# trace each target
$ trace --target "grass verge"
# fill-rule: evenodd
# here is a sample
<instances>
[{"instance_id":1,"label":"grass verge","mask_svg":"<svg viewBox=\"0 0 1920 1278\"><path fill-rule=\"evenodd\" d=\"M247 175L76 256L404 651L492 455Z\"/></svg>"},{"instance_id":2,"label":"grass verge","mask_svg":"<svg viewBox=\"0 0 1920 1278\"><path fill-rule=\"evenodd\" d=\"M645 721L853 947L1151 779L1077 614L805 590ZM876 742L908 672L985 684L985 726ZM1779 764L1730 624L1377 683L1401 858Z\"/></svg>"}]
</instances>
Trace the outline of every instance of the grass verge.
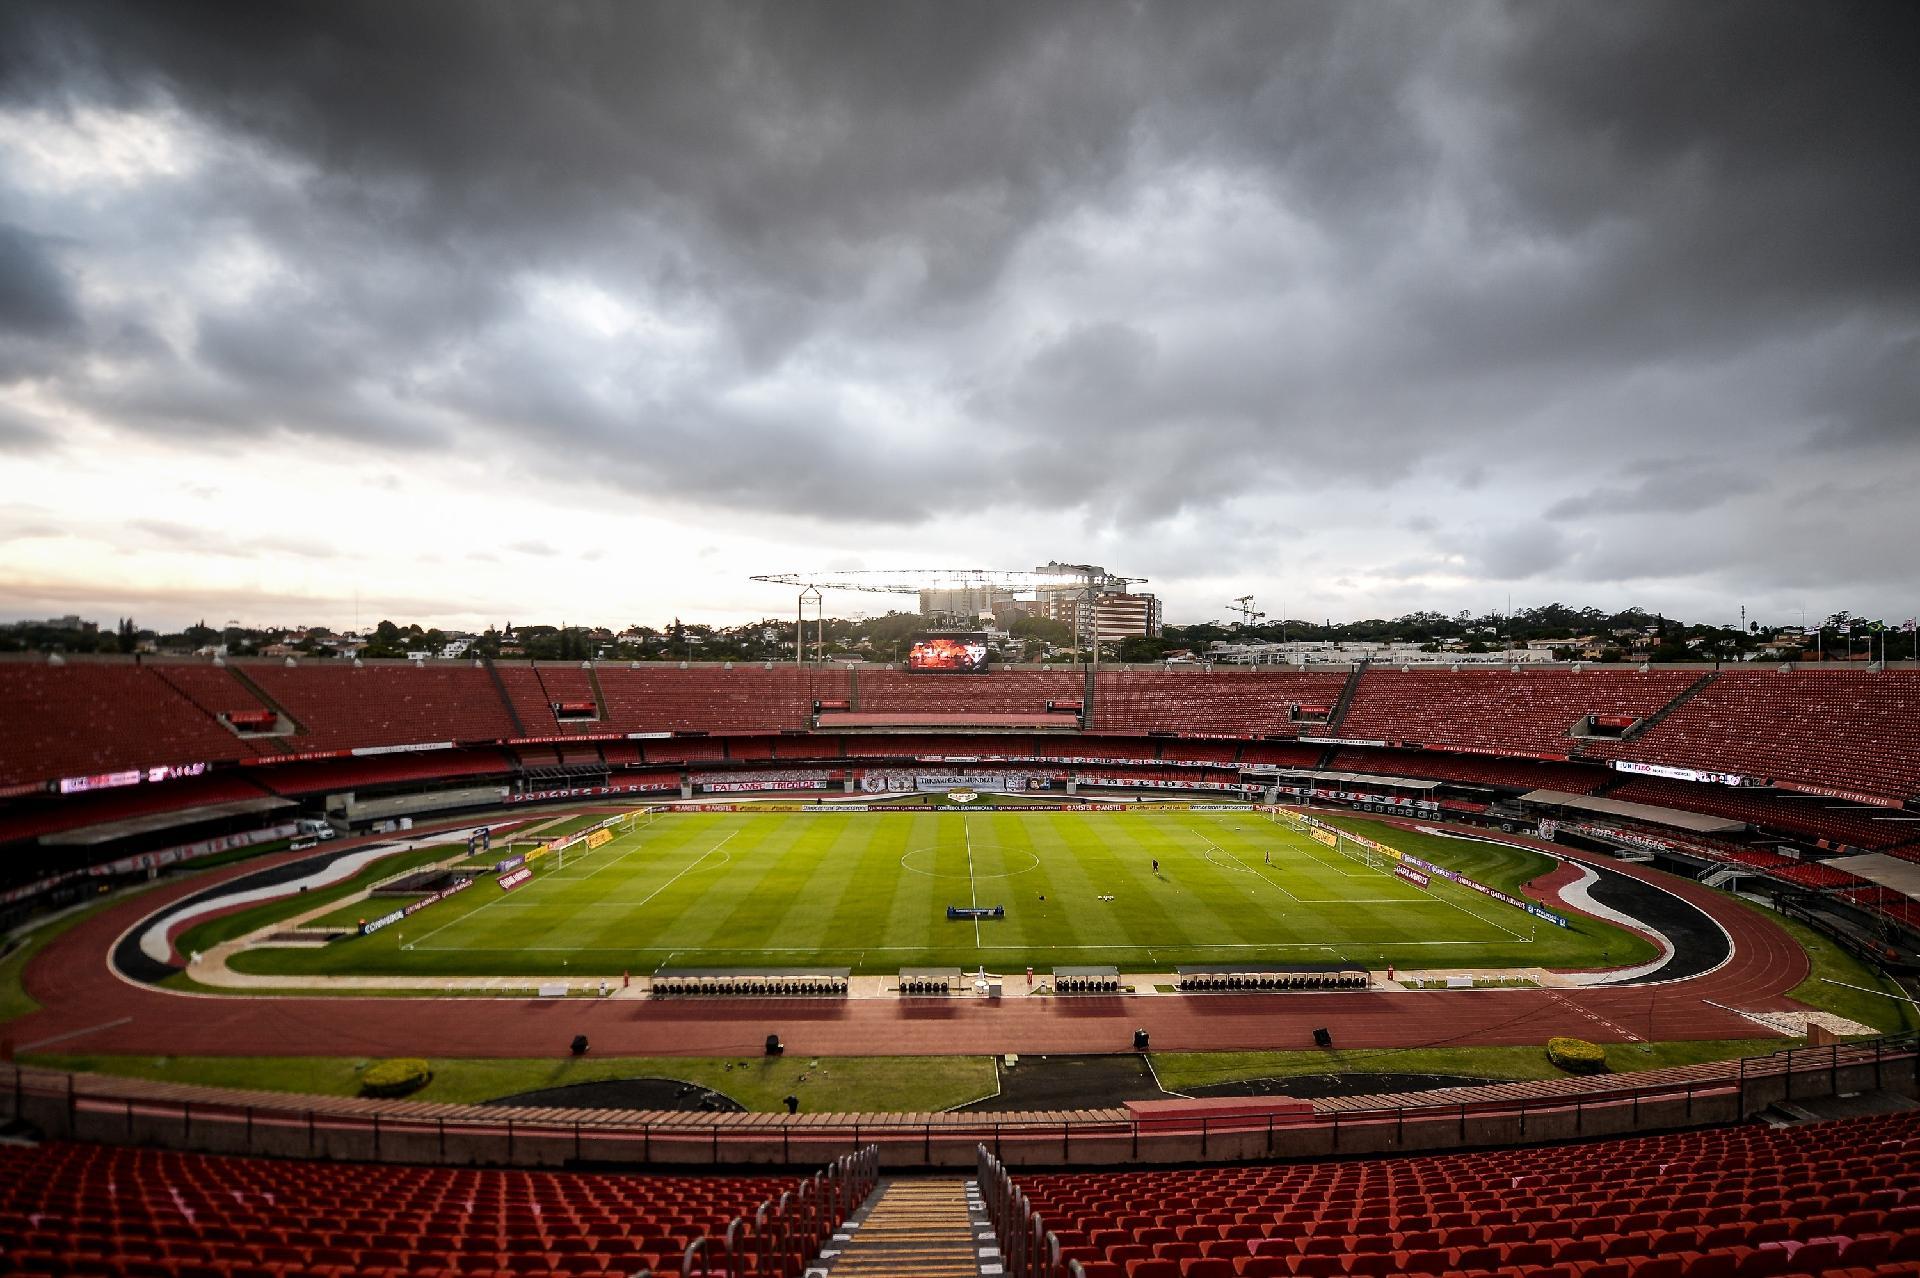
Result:
<instances>
[{"instance_id":1,"label":"grass verge","mask_svg":"<svg viewBox=\"0 0 1920 1278\"><path fill-rule=\"evenodd\" d=\"M1787 931L1808 954L1812 968L1807 979L1790 991L1788 996L1810 1007L1840 1015L1888 1034L1920 1029L1920 1016L1894 980L1849 952L1819 930L1739 897L1731 898L1744 908L1757 912Z\"/></svg>"},{"instance_id":2,"label":"grass verge","mask_svg":"<svg viewBox=\"0 0 1920 1278\"><path fill-rule=\"evenodd\" d=\"M730 1058L627 1057L589 1058L433 1059L433 1080L407 1099L453 1103L493 1100L529 1091L604 1080L647 1077L677 1079L722 1092L755 1112L782 1112L785 1095L798 1095L803 1112L904 1112L945 1109L992 1094L996 1084L993 1062L988 1057ZM368 1058L298 1057L166 1057L103 1055L46 1055L29 1058L27 1063L49 1068L210 1086L334 1096L357 1096Z\"/></svg>"},{"instance_id":3,"label":"grass verge","mask_svg":"<svg viewBox=\"0 0 1920 1278\"><path fill-rule=\"evenodd\" d=\"M1171 1091L1259 1078L1325 1074L1418 1073L1515 1081L1568 1077L1548 1061L1543 1046L1525 1046L1387 1049L1360 1051L1337 1050L1170 1053L1154 1053L1152 1062L1163 1087ZM1798 1044L1799 1040L1772 1039L1606 1044L1609 1068L1616 1072L1640 1071L1774 1053Z\"/></svg>"}]
</instances>

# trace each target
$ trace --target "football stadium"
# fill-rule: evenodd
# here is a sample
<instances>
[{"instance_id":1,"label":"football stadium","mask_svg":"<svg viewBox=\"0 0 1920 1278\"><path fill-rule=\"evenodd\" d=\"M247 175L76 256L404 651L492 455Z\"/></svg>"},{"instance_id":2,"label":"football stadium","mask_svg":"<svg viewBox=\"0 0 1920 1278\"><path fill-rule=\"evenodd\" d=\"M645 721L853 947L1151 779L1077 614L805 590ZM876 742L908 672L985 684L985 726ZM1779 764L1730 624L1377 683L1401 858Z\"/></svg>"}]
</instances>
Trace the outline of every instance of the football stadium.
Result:
<instances>
[{"instance_id":1,"label":"football stadium","mask_svg":"<svg viewBox=\"0 0 1920 1278\"><path fill-rule=\"evenodd\" d=\"M1905 1096L1918 1089L1912 1002L1896 978L1916 967L1910 817L1920 767L1900 751L1810 754L1799 725L1814 715L1856 741L1895 741L1920 712L1920 676L1900 670L996 668L957 673L822 666L73 660L0 662L0 705L47 730L9 740L5 838L50 873L8 891L13 909L70 902L11 959L22 1014L7 1023L15 1117L71 1141L51 1193L113 1176L130 1147L161 1146L179 1175L243 1197L286 1157L349 1160L356 1183L398 1188L416 1163L572 1167L566 1187L469 1170L417 1183L512 1204L579 1192L618 1217L638 1193L649 1230L601 1234L582 1200L574 1240L528 1232L542 1266L765 1267L945 1215L971 1260L1031 1273L1404 1272L1622 1264L1684 1249L1736 1258L1773 1240L1902 1260ZM1683 1192L1656 1168L1756 1158L1833 1178L1816 1211L1797 1198L1719 1220L1708 1204L1760 1187ZM1562 1203L1530 1187L1528 1211L1590 1210L1607 1227L1556 1234L1475 1198L1577 1159L1592 1170ZM279 1215L238 1211L208 1253L255 1255ZM298 1263L409 1268L338 1234ZM43 1231L31 1264L85 1265L74 1240ZM873 1217L874 1176L970 1168L969 1182L894 1180ZM768 1164L826 1170L797 1182L695 1172ZM383 1101L375 1070L417 1059L421 1073ZM424 1215L366 1223L403 1238ZM623 1182L629 1163L678 1170ZM1368 1208L1373 1178L1402 1195ZM1809 1129L1758 1120L1835 1115Z\"/></svg>"},{"instance_id":2,"label":"football stadium","mask_svg":"<svg viewBox=\"0 0 1920 1278\"><path fill-rule=\"evenodd\" d=\"M697 0L9 0L0 6L0 1276L90 1278L1920 1278L1920 148L1920 6L1909 0L1131 0Z\"/></svg>"}]
</instances>

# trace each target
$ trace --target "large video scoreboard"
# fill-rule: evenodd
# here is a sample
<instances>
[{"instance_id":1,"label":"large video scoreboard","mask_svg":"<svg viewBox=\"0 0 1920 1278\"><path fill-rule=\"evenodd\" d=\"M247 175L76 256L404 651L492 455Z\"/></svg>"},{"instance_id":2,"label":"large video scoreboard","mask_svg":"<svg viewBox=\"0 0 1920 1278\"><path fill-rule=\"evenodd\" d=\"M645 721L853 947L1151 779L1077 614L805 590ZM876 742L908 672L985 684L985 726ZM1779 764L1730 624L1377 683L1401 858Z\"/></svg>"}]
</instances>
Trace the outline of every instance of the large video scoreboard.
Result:
<instances>
[{"instance_id":1,"label":"large video scoreboard","mask_svg":"<svg viewBox=\"0 0 1920 1278\"><path fill-rule=\"evenodd\" d=\"M985 632L944 631L924 633L914 638L907 660L908 670L915 672L940 673L979 673L987 671L989 651Z\"/></svg>"}]
</instances>

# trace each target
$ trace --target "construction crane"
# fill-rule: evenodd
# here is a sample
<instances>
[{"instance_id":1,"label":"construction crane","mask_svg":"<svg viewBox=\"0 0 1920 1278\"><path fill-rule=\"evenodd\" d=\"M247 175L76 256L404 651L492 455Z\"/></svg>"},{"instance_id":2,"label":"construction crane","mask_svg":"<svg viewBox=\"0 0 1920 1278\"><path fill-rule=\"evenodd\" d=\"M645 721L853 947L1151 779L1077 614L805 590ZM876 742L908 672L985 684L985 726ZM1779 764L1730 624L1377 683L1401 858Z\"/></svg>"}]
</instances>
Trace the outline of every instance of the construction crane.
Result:
<instances>
[{"instance_id":1,"label":"construction crane","mask_svg":"<svg viewBox=\"0 0 1920 1278\"><path fill-rule=\"evenodd\" d=\"M1238 612L1241 616L1241 628L1250 627L1266 619L1267 613L1254 609L1254 595L1248 594L1236 598L1228 607L1229 611Z\"/></svg>"},{"instance_id":2,"label":"construction crane","mask_svg":"<svg viewBox=\"0 0 1920 1278\"><path fill-rule=\"evenodd\" d=\"M1084 610L1089 637L1094 630L1092 600L1099 594L1146 582L1148 578L1120 576L1094 565L1051 562L1029 571L980 569L911 569L802 572L754 575L752 581L801 587L796 608L796 664L804 662L805 611L810 602L815 607L818 650L824 651L824 615L821 607L823 590L847 590L874 593L916 594L924 590L998 590L1013 593L1041 590L1070 590L1084 592L1089 606ZM1097 666L1097 641L1091 646Z\"/></svg>"}]
</instances>

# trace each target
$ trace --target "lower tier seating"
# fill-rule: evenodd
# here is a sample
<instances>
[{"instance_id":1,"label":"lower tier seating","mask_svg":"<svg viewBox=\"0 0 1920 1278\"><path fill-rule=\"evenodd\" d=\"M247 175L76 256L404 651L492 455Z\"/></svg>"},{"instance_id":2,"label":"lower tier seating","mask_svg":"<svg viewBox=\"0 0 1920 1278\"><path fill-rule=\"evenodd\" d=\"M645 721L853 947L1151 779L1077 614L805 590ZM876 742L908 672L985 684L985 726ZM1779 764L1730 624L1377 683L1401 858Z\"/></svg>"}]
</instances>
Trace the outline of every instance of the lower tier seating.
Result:
<instances>
[{"instance_id":1,"label":"lower tier seating","mask_svg":"<svg viewBox=\"0 0 1920 1278\"><path fill-rule=\"evenodd\" d=\"M88 1278L399 1278L536 1275L624 1275L648 1268L676 1273L686 1244L796 1187L792 1176L630 1176L351 1164L199 1155L148 1149L56 1143L0 1148L0 1273Z\"/></svg>"},{"instance_id":2,"label":"lower tier seating","mask_svg":"<svg viewBox=\"0 0 1920 1278\"><path fill-rule=\"evenodd\" d=\"M1087 1278L1330 1278L1342 1275L1552 1275L1556 1278L1751 1278L1843 1272L1920 1274L1920 1114L1908 1113L1777 1129L1759 1125L1567 1146L1300 1165L1215 1167L1166 1171L1018 1176L1013 1179L1060 1242L1062 1264L1075 1260Z\"/></svg>"}]
</instances>

